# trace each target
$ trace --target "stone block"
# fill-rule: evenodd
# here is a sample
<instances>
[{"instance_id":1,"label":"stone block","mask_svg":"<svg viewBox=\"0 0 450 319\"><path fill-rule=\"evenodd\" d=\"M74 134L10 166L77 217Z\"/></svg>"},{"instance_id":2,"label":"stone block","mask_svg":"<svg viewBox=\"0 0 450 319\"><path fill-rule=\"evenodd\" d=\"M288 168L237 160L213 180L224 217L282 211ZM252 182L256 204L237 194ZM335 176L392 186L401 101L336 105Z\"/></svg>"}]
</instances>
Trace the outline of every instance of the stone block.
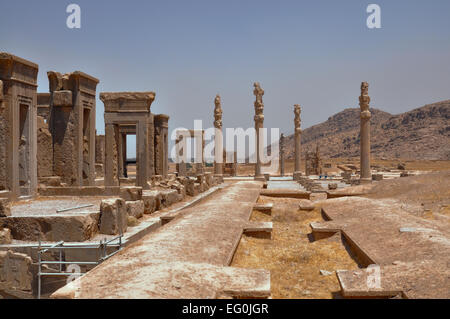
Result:
<instances>
[{"instance_id":1,"label":"stone block","mask_svg":"<svg viewBox=\"0 0 450 319\"><path fill-rule=\"evenodd\" d=\"M99 213L89 213L87 214L54 216L56 215L44 216L19 216L0 218L0 227L4 227L9 228L14 239L28 241L37 241L39 238L44 241L67 241L80 242L88 240L98 233L98 226L100 215Z\"/></svg>"},{"instance_id":2,"label":"stone block","mask_svg":"<svg viewBox=\"0 0 450 319\"><path fill-rule=\"evenodd\" d=\"M196 196L198 193L198 189L195 188L195 184L196 184L194 179L189 178L188 180L187 178L186 189L186 194L190 196Z\"/></svg>"},{"instance_id":3,"label":"stone block","mask_svg":"<svg viewBox=\"0 0 450 319\"><path fill-rule=\"evenodd\" d=\"M69 107L73 105L72 95L72 91L67 90L64 90L60 91L54 91L53 94L53 105L57 107Z\"/></svg>"},{"instance_id":4,"label":"stone block","mask_svg":"<svg viewBox=\"0 0 450 319\"><path fill-rule=\"evenodd\" d=\"M59 176L50 176L46 177L41 177L39 178L39 182L47 186L56 187L60 187L61 185L61 177Z\"/></svg>"},{"instance_id":5,"label":"stone block","mask_svg":"<svg viewBox=\"0 0 450 319\"><path fill-rule=\"evenodd\" d=\"M202 185L198 183L194 183L194 187L196 195L197 195L202 192Z\"/></svg>"},{"instance_id":6,"label":"stone block","mask_svg":"<svg viewBox=\"0 0 450 319\"><path fill-rule=\"evenodd\" d=\"M373 174L372 176L372 180L377 181L379 181L383 180L383 174Z\"/></svg>"},{"instance_id":7,"label":"stone block","mask_svg":"<svg viewBox=\"0 0 450 319\"><path fill-rule=\"evenodd\" d=\"M305 210L310 211L315 209L314 205L310 200L302 199L301 201L300 199L299 208L301 210Z\"/></svg>"},{"instance_id":8,"label":"stone block","mask_svg":"<svg viewBox=\"0 0 450 319\"><path fill-rule=\"evenodd\" d=\"M205 178L206 184L207 184L209 188L213 186L214 186L214 178L212 173L205 173Z\"/></svg>"},{"instance_id":9,"label":"stone block","mask_svg":"<svg viewBox=\"0 0 450 319\"><path fill-rule=\"evenodd\" d=\"M137 219L141 218L143 216L145 209L144 202L143 200L140 200L136 201L126 201L125 203L128 216L132 216L136 218Z\"/></svg>"},{"instance_id":10,"label":"stone block","mask_svg":"<svg viewBox=\"0 0 450 319\"><path fill-rule=\"evenodd\" d=\"M126 201L132 201L141 200L142 198L142 188L140 187L130 186L120 187L120 197Z\"/></svg>"},{"instance_id":11,"label":"stone block","mask_svg":"<svg viewBox=\"0 0 450 319\"><path fill-rule=\"evenodd\" d=\"M6 228L0 228L0 245L3 245L10 244L12 240L11 233L10 229Z\"/></svg>"},{"instance_id":12,"label":"stone block","mask_svg":"<svg viewBox=\"0 0 450 319\"><path fill-rule=\"evenodd\" d=\"M0 251L0 282L1 286L7 287L12 290L16 290L25 291L31 292L32 288L32 259L27 254L17 253L10 251Z\"/></svg>"},{"instance_id":13,"label":"stone block","mask_svg":"<svg viewBox=\"0 0 450 319\"><path fill-rule=\"evenodd\" d=\"M114 198L110 199L102 200L100 207L100 233L105 234L112 235L116 235L120 233L124 233L127 228L127 212L125 202L122 198Z\"/></svg>"},{"instance_id":14,"label":"stone block","mask_svg":"<svg viewBox=\"0 0 450 319\"><path fill-rule=\"evenodd\" d=\"M53 92L53 106L72 106L73 103L72 98L72 91L67 90L63 90L61 91L57 91Z\"/></svg>"},{"instance_id":15,"label":"stone block","mask_svg":"<svg viewBox=\"0 0 450 319\"><path fill-rule=\"evenodd\" d=\"M178 202L178 192L175 190L163 190L165 191L161 191L162 198L161 203L161 207L168 207L173 204L177 202Z\"/></svg>"},{"instance_id":16,"label":"stone block","mask_svg":"<svg viewBox=\"0 0 450 319\"><path fill-rule=\"evenodd\" d=\"M338 188L338 184L336 183L329 183L328 185L328 189L331 190L336 190Z\"/></svg>"},{"instance_id":17,"label":"stone block","mask_svg":"<svg viewBox=\"0 0 450 319\"><path fill-rule=\"evenodd\" d=\"M0 217L6 217L11 215L10 204L8 199L1 199L0 197Z\"/></svg>"}]
</instances>

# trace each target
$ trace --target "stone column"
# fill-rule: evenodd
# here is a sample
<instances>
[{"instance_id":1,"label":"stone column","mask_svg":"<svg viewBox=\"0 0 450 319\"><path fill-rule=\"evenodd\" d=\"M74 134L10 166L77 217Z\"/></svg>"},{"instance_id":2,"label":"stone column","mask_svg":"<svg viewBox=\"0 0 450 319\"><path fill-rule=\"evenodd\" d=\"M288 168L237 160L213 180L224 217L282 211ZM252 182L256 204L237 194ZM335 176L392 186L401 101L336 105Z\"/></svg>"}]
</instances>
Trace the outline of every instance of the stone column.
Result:
<instances>
[{"instance_id":1,"label":"stone column","mask_svg":"<svg viewBox=\"0 0 450 319\"><path fill-rule=\"evenodd\" d=\"M284 134L281 134L279 142L279 147L280 165L280 175L283 176L284 176L285 163L284 160Z\"/></svg>"},{"instance_id":2,"label":"stone column","mask_svg":"<svg viewBox=\"0 0 450 319\"><path fill-rule=\"evenodd\" d=\"M369 108L370 98L368 94L368 88L369 86L367 82L362 82L361 87L361 95L359 98L361 126L360 129L360 183L370 183L372 179L371 175L370 162L370 124L371 114Z\"/></svg>"},{"instance_id":3,"label":"stone column","mask_svg":"<svg viewBox=\"0 0 450 319\"><path fill-rule=\"evenodd\" d=\"M155 140L155 171L156 175L160 175L166 178L168 173L168 126L169 116L164 114L154 115L154 124L155 132L154 136Z\"/></svg>"},{"instance_id":4,"label":"stone column","mask_svg":"<svg viewBox=\"0 0 450 319\"><path fill-rule=\"evenodd\" d=\"M186 157L186 138L182 135L178 135L180 136L177 136L176 144L177 168L178 176L183 177L187 176Z\"/></svg>"},{"instance_id":5,"label":"stone column","mask_svg":"<svg viewBox=\"0 0 450 319\"><path fill-rule=\"evenodd\" d=\"M149 159L148 142L148 122L146 117L138 122L136 131L137 131L136 137L138 146L136 157L136 186L140 186L144 189L150 189L149 180L149 167L148 163Z\"/></svg>"},{"instance_id":6,"label":"stone column","mask_svg":"<svg viewBox=\"0 0 450 319\"><path fill-rule=\"evenodd\" d=\"M216 95L214 103L215 103L214 117L215 119L214 123L215 131L215 162L214 171L216 176L223 176L223 144L222 121L222 116L221 99L219 95Z\"/></svg>"},{"instance_id":7,"label":"stone column","mask_svg":"<svg viewBox=\"0 0 450 319\"><path fill-rule=\"evenodd\" d=\"M105 171L104 174L104 182L105 186L119 186L118 180L117 171L118 162L117 164L117 149L115 131L115 125L113 124L106 123L105 128L105 160L104 167Z\"/></svg>"},{"instance_id":8,"label":"stone column","mask_svg":"<svg viewBox=\"0 0 450 319\"><path fill-rule=\"evenodd\" d=\"M296 180L301 174L301 131L301 109L300 105L296 104L295 106L294 104L294 112L295 116L294 120L295 128L295 157L294 168L293 179Z\"/></svg>"},{"instance_id":9,"label":"stone column","mask_svg":"<svg viewBox=\"0 0 450 319\"><path fill-rule=\"evenodd\" d=\"M233 155L233 171L232 176L237 176L238 165L237 158L237 152L235 151Z\"/></svg>"},{"instance_id":10,"label":"stone column","mask_svg":"<svg viewBox=\"0 0 450 319\"><path fill-rule=\"evenodd\" d=\"M256 146L256 157L255 174L254 178L257 180L265 180L265 179L261 171L260 146L263 147L264 146L259 144L264 142L260 140L260 129L263 128L264 118L263 112L264 108L263 100L262 98L264 94L264 90L260 86L259 82L254 82L254 90L253 92L256 98L254 105L255 111L254 121L255 121Z\"/></svg>"}]
</instances>

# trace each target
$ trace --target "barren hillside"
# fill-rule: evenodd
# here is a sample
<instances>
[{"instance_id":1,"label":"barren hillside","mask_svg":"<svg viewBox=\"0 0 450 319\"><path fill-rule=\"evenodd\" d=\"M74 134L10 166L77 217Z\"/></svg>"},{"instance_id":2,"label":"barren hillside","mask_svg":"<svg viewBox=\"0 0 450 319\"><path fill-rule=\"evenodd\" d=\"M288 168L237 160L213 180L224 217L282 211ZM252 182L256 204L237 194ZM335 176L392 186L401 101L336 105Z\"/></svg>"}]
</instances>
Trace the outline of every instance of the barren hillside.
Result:
<instances>
[{"instance_id":1,"label":"barren hillside","mask_svg":"<svg viewBox=\"0 0 450 319\"><path fill-rule=\"evenodd\" d=\"M377 109L371 109L372 114L371 127L372 155L377 157L430 160L450 160L450 99L418 108L408 112L397 115L393 115ZM322 156L326 158L347 157L359 156L359 108L349 108L330 117L327 121L303 130L302 139L303 157L305 150L312 150L319 144ZM286 139L285 151L288 158L294 158L294 136L290 135Z\"/></svg>"}]
</instances>

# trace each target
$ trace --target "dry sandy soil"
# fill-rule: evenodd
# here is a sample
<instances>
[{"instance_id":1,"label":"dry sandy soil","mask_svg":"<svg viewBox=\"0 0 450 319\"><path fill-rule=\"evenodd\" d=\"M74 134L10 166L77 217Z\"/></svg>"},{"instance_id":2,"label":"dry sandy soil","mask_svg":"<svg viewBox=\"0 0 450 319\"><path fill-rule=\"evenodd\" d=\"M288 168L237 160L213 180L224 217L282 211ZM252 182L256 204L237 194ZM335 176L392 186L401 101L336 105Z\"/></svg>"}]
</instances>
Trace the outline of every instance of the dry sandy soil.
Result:
<instances>
[{"instance_id":1,"label":"dry sandy soil","mask_svg":"<svg viewBox=\"0 0 450 319\"><path fill-rule=\"evenodd\" d=\"M233 259L232 266L246 268L261 268L271 271L271 288L272 298L281 299L340 298L339 284L334 271L344 269L359 269L358 263L353 255L342 243L339 236L310 243L308 235L311 231L309 224L315 221L323 221L319 208L309 212L298 210L299 199L271 198L261 196L258 203L273 203L272 217L254 210L251 220L256 221L273 221L273 239L261 239L243 236ZM320 275L320 269L333 272L329 275Z\"/></svg>"}]
</instances>

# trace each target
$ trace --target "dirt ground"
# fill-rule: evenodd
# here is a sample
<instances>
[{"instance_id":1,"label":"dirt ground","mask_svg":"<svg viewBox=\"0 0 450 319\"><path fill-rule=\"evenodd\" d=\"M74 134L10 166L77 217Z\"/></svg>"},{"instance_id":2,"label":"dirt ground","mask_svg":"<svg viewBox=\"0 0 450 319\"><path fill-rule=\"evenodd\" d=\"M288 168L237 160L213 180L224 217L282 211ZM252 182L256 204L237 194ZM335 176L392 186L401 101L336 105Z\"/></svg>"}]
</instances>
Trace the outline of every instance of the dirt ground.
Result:
<instances>
[{"instance_id":1,"label":"dirt ground","mask_svg":"<svg viewBox=\"0 0 450 319\"><path fill-rule=\"evenodd\" d=\"M405 164L405 169L415 171L415 170L424 171L441 171L450 170L450 161L426 160L417 161L413 160L403 160L399 159L389 160L385 160L373 158L371 163L373 167L377 166L392 169L397 169L399 163ZM353 164L359 167L359 157L357 158L341 158L323 159L323 163L330 163L332 167L327 169L323 168L324 172L339 174L340 170L335 166L341 164ZM238 176L243 176L254 175L254 164L238 164ZM294 170L294 160L286 160L285 165L285 174L292 174ZM302 158L302 170L304 173L304 166L305 162Z\"/></svg>"},{"instance_id":2,"label":"dirt ground","mask_svg":"<svg viewBox=\"0 0 450 319\"><path fill-rule=\"evenodd\" d=\"M359 269L358 263L353 255L342 243L338 236L314 242L310 242L308 235L311 231L309 224L315 221L323 221L319 208L309 212L298 210L299 199L271 198L261 196L258 203L273 203L272 217L254 210L251 220L256 221L273 221L273 239L261 239L243 236L236 252L231 266L246 268L261 268L271 271L271 291L273 299L321 299L340 298L340 287L334 271L346 269ZM330 271L330 275L321 275L320 270Z\"/></svg>"}]
</instances>

